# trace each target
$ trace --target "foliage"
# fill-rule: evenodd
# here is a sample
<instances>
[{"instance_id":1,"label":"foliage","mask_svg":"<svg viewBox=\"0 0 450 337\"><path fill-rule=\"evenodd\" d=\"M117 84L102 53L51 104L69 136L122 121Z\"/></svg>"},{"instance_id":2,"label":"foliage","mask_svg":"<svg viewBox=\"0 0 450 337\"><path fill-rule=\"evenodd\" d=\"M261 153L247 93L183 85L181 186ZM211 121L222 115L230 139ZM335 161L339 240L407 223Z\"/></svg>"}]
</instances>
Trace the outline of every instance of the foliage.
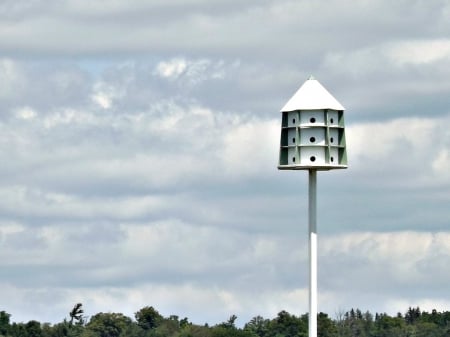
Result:
<instances>
[{"instance_id":1,"label":"foliage","mask_svg":"<svg viewBox=\"0 0 450 337\"><path fill-rule=\"evenodd\" d=\"M260 316L255 316L241 328L236 326L237 315L233 315L226 321L211 327L207 325L202 326L191 323L187 318L180 319L175 314L164 318L154 307L146 306L135 313L135 321L120 313L99 313L93 316L86 323L83 315L82 305L78 303L69 313L69 319L53 325L49 323L41 323L35 320L24 323L10 322L11 315L4 311L0 311L0 337L304 337L308 336L308 315L296 316L282 310L274 319L267 319ZM450 311L440 312L433 310L429 312L410 307L403 316L400 312L395 316L391 316L385 313L377 313L373 315L369 312L364 313L358 309L352 309L346 312L339 312L334 320L324 313L319 313L317 318L318 326L318 337L450 337Z\"/></svg>"},{"instance_id":2,"label":"foliage","mask_svg":"<svg viewBox=\"0 0 450 337\"><path fill-rule=\"evenodd\" d=\"M159 326L163 320L163 318L156 309L155 310L152 306L148 306L141 309L137 312L135 314L135 318L137 322L138 325L145 330L148 330L153 329Z\"/></svg>"},{"instance_id":3,"label":"foliage","mask_svg":"<svg viewBox=\"0 0 450 337\"><path fill-rule=\"evenodd\" d=\"M9 331L10 317L11 315L7 313L4 311L0 311L0 335L7 335Z\"/></svg>"},{"instance_id":4,"label":"foliage","mask_svg":"<svg viewBox=\"0 0 450 337\"><path fill-rule=\"evenodd\" d=\"M271 320L268 327L269 327L267 334L268 337L304 337L308 336L308 315L302 315L301 317L297 317L285 311L281 311L275 319Z\"/></svg>"},{"instance_id":5,"label":"foliage","mask_svg":"<svg viewBox=\"0 0 450 337\"><path fill-rule=\"evenodd\" d=\"M82 308L82 304L78 302L70 312L69 314L70 318L70 324L72 324L74 320L75 320L82 324L83 322L83 317L82 315L84 312Z\"/></svg>"},{"instance_id":6,"label":"foliage","mask_svg":"<svg viewBox=\"0 0 450 337\"><path fill-rule=\"evenodd\" d=\"M258 315L250 320L246 325L245 323L244 330L251 331L254 335L259 336L267 336L269 329L269 325L270 321L268 319L264 319L263 317Z\"/></svg>"},{"instance_id":7,"label":"foliage","mask_svg":"<svg viewBox=\"0 0 450 337\"><path fill-rule=\"evenodd\" d=\"M83 337L114 337L125 336L127 331L131 328L132 324L131 319L127 317L120 313L98 313L92 317L84 330L81 335Z\"/></svg>"}]
</instances>

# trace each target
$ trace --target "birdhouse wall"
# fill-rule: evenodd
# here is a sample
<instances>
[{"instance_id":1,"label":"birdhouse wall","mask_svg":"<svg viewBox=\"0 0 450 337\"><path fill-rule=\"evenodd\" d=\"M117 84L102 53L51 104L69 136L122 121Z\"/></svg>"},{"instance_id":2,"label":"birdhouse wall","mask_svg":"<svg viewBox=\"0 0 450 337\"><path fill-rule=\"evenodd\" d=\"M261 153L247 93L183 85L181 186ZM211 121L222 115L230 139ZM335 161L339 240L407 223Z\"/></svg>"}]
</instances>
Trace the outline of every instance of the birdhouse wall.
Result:
<instances>
[{"instance_id":1,"label":"birdhouse wall","mask_svg":"<svg viewBox=\"0 0 450 337\"><path fill-rule=\"evenodd\" d=\"M290 127L294 127L298 125L299 123L299 114L297 111L287 112L287 126Z\"/></svg>"},{"instance_id":2,"label":"birdhouse wall","mask_svg":"<svg viewBox=\"0 0 450 337\"><path fill-rule=\"evenodd\" d=\"M331 147L329 151L329 158L330 164L335 164L339 163L339 149L334 147Z\"/></svg>"},{"instance_id":3,"label":"birdhouse wall","mask_svg":"<svg viewBox=\"0 0 450 337\"><path fill-rule=\"evenodd\" d=\"M291 146L295 146L297 143L297 132L296 128L292 128L288 129L288 145Z\"/></svg>"},{"instance_id":4,"label":"birdhouse wall","mask_svg":"<svg viewBox=\"0 0 450 337\"><path fill-rule=\"evenodd\" d=\"M300 150L300 163L303 165L322 165L326 164L325 157L325 148L323 147L302 147Z\"/></svg>"},{"instance_id":5,"label":"birdhouse wall","mask_svg":"<svg viewBox=\"0 0 450 337\"><path fill-rule=\"evenodd\" d=\"M300 124L303 125L324 125L325 123L324 110L302 110L300 114Z\"/></svg>"},{"instance_id":6,"label":"birdhouse wall","mask_svg":"<svg viewBox=\"0 0 450 337\"><path fill-rule=\"evenodd\" d=\"M336 147L339 143L339 130L337 129L330 129L329 132L329 141L330 145L336 145Z\"/></svg>"},{"instance_id":7,"label":"birdhouse wall","mask_svg":"<svg viewBox=\"0 0 450 337\"><path fill-rule=\"evenodd\" d=\"M294 147L289 147L288 150L288 161L289 165L295 165L299 163L297 152L297 149Z\"/></svg>"},{"instance_id":8,"label":"birdhouse wall","mask_svg":"<svg viewBox=\"0 0 450 337\"><path fill-rule=\"evenodd\" d=\"M326 129L324 128L306 128L300 130L300 145L325 145L325 133Z\"/></svg>"},{"instance_id":9,"label":"birdhouse wall","mask_svg":"<svg viewBox=\"0 0 450 337\"><path fill-rule=\"evenodd\" d=\"M339 120L338 111L332 110L328 110L327 113L328 119L327 117L327 122L329 126L339 126Z\"/></svg>"}]
</instances>

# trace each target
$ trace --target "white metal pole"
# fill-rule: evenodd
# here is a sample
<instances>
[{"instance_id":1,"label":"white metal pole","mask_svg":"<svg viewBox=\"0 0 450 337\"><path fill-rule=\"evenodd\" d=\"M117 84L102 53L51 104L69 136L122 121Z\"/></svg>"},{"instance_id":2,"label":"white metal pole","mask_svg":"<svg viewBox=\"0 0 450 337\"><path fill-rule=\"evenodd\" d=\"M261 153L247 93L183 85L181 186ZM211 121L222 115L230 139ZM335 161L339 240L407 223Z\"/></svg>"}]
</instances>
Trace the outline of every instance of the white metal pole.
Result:
<instances>
[{"instance_id":1,"label":"white metal pole","mask_svg":"<svg viewBox=\"0 0 450 337\"><path fill-rule=\"evenodd\" d=\"M309 269L310 274L309 283L309 337L317 337L317 234L316 215L317 209L316 204L317 196L316 192L317 180L317 171L314 169L309 169L309 206L308 210L309 230Z\"/></svg>"}]
</instances>

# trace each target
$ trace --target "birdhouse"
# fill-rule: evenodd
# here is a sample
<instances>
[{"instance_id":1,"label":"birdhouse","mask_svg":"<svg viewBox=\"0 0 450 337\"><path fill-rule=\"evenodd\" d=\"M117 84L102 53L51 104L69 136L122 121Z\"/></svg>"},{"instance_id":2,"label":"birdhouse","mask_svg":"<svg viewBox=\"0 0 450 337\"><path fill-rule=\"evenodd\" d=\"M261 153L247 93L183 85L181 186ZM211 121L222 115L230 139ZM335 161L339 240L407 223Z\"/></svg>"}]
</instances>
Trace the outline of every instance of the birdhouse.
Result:
<instances>
[{"instance_id":1,"label":"birdhouse","mask_svg":"<svg viewBox=\"0 0 450 337\"><path fill-rule=\"evenodd\" d=\"M305 169L327 170L347 168L347 160L344 121L344 107L314 78L310 77L297 91L281 110L282 116L279 161L278 169L298 170Z\"/></svg>"}]
</instances>

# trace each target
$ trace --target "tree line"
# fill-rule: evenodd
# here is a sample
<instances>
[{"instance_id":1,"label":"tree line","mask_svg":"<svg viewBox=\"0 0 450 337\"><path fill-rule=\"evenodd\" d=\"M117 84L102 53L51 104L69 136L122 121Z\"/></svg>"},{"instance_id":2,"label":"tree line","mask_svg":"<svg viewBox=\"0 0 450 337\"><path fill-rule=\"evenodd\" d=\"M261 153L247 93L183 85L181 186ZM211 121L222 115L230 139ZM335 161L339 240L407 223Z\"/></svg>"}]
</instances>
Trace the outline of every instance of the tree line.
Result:
<instances>
[{"instance_id":1,"label":"tree line","mask_svg":"<svg viewBox=\"0 0 450 337\"><path fill-rule=\"evenodd\" d=\"M276 318L268 319L258 316L254 317L242 327L237 327L235 323L237 318L234 314L227 321L211 326L194 324L186 318L181 319L175 315L164 317L152 306L147 306L136 312L133 319L120 313L98 313L89 318L84 315L82 304L77 303L62 322L54 324L46 323L41 323L35 320L17 323L11 321L11 315L4 311L0 311L0 337L308 337L308 315L295 316L285 311L280 311ZM395 316L391 316L385 313L378 313L374 315L367 311L363 312L358 309L337 313L334 318L330 318L326 313L318 313L318 337L450 337L450 312L426 311L421 311L419 307L415 308L410 307L404 314L399 313Z\"/></svg>"}]
</instances>

